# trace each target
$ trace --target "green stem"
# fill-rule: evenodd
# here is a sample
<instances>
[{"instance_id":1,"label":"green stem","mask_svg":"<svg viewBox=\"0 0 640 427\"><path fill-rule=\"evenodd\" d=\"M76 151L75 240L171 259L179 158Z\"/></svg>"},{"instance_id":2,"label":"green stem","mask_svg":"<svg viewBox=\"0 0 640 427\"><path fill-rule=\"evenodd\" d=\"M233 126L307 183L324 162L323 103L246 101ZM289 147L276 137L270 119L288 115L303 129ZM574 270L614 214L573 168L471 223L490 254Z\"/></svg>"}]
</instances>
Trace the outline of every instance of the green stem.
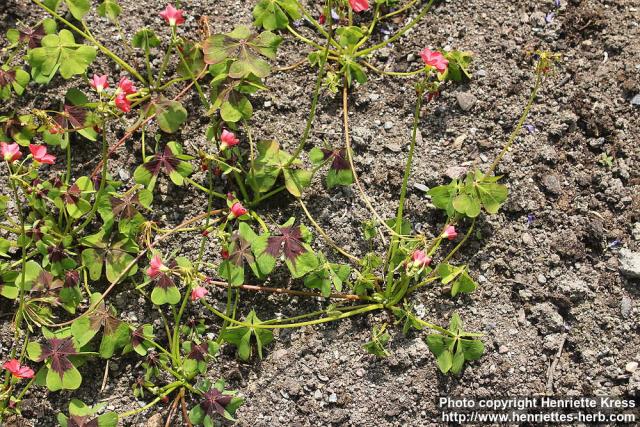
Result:
<instances>
[{"instance_id":1,"label":"green stem","mask_svg":"<svg viewBox=\"0 0 640 427\"><path fill-rule=\"evenodd\" d=\"M302 137L296 149L284 167L286 169L299 157L307 141L316 112L320 92L322 85L322 79L324 76L324 72L330 48L329 49L333 35L333 27L331 24L333 18L329 17L329 30L327 42L324 48L323 56L319 68L312 99L311 108ZM329 1L328 6L330 10L331 7L331 2Z\"/></svg>"},{"instance_id":2,"label":"green stem","mask_svg":"<svg viewBox=\"0 0 640 427\"><path fill-rule=\"evenodd\" d=\"M387 40L368 48L361 51L355 53L353 57L358 57L365 56L378 49L385 47L387 44L392 43L396 40L401 37L421 20L428 13L432 6L435 2L435 0L430 0L428 4L424 7L414 20L413 20L392 36Z\"/></svg>"},{"instance_id":3,"label":"green stem","mask_svg":"<svg viewBox=\"0 0 640 427\"><path fill-rule=\"evenodd\" d=\"M45 5L39 0L31 0L36 4L55 18L92 43L101 51L106 55L117 63L124 69L141 82L146 84L146 80L132 67L129 64L103 45L90 35L80 29L76 26L72 24L56 12Z\"/></svg>"},{"instance_id":4,"label":"green stem","mask_svg":"<svg viewBox=\"0 0 640 427\"><path fill-rule=\"evenodd\" d=\"M325 323L350 317L356 315L384 308L384 304L370 304L358 309L349 311L340 315L323 318L305 322L301 322L286 324L277 324L277 325L261 323L262 324L248 324L231 318L214 308L208 303L203 301L204 305L208 309L214 314L236 325L227 329L235 329L239 327L244 327L258 329L277 329L294 328Z\"/></svg>"},{"instance_id":5,"label":"green stem","mask_svg":"<svg viewBox=\"0 0 640 427\"><path fill-rule=\"evenodd\" d=\"M178 47L177 51L182 62L184 66L187 71L189 79L193 82L195 88L199 96L201 102L207 111L209 111L211 107L209 102L204 94L202 89L185 58L183 52ZM175 27L172 27L172 37L174 40L173 42L175 45L176 33Z\"/></svg>"},{"instance_id":6,"label":"green stem","mask_svg":"<svg viewBox=\"0 0 640 427\"><path fill-rule=\"evenodd\" d=\"M535 100L542 81L542 72L538 71L534 87L530 95L529 99L517 124L516 127L510 135L508 140L502 150L490 166L485 175L488 176L492 174L499 163L511 147L520 133L525 121L527 118Z\"/></svg>"},{"instance_id":7,"label":"green stem","mask_svg":"<svg viewBox=\"0 0 640 427\"><path fill-rule=\"evenodd\" d=\"M225 200L228 198L226 196L222 194L209 189L194 181L193 179L186 177L184 180L198 189L218 198Z\"/></svg>"},{"instance_id":8,"label":"green stem","mask_svg":"<svg viewBox=\"0 0 640 427\"><path fill-rule=\"evenodd\" d=\"M284 186L280 186L275 189L260 196L253 200L248 206L253 207L257 205L261 202L286 189L286 187Z\"/></svg>"},{"instance_id":9,"label":"green stem","mask_svg":"<svg viewBox=\"0 0 640 427\"><path fill-rule=\"evenodd\" d=\"M177 388L183 385L185 383L182 381L178 381L174 387L172 387L167 390L161 395L148 404L140 408L135 409L121 414L119 414L119 418L126 418L133 415L143 412L154 406Z\"/></svg>"},{"instance_id":10,"label":"green stem","mask_svg":"<svg viewBox=\"0 0 640 427\"><path fill-rule=\"evenodd\" d=\"M382 75L387 75L397 77L412 77L416 75L424 72L424 67L417 70L412 71L408 72L399 72L385 71L378 68L366 61L362 61L363 64L375 72Z\"/></svg>"},{"instance_id":11,"label":"green stem","mask_svg":"<svg viewBox=\"0 0 640 427\"><path fill-rule=\"evenodd\" d=\"M168 63L172 51L174 46L174 41L173 36L164 56L155 84L156 90L158 90Z\"/></svg>"},{"instance_id":12,"label":"green stem","mask_svg":"<svg viewBox=\"0 0 640 427\"><path fill-rule=\"evenodd\" d=\"M400 235L402 230L403 216L409 177L411 173L413 159L417 137L418 128L422 103L423 88L423 84L419 83L417 87L417 99L414 113L411 142L405 168L397 211L394 230L396 235ZM393 282L394 269L391 262L398 248L399 240L395 235L392 239L387 258L387 269L386 282L388 287L385 291L387 297L393 294L394 287Z\"/></svg>"},{"instance_id":13,"label":"green stem","mask_svg":"<svg viewBox=\"0 0 640 427\"><path fill-rule=\"evenodd\" d=\"M102 168L100 186L95 198L95 200L91 210L85 220L71 232L72 235L76 235L86 227L94 218L97 212L100 200L106 186L108 167L108 158L109 156L108 151L109 147L106 135L106 126L103 125L102 136Z\"/></svg>"},{"instance_id":14,"label":"green stem","mask_svg":"<svg viewBox=\"0 0 640 427\"><path fill-rule=\"evenodd\" d=\"M411 8L418 0L411 0L409 3L400 9L394 11L386 14L382 16L379 20L381 21L387 19L403 12Z\"/></svg>"}]
</instances>

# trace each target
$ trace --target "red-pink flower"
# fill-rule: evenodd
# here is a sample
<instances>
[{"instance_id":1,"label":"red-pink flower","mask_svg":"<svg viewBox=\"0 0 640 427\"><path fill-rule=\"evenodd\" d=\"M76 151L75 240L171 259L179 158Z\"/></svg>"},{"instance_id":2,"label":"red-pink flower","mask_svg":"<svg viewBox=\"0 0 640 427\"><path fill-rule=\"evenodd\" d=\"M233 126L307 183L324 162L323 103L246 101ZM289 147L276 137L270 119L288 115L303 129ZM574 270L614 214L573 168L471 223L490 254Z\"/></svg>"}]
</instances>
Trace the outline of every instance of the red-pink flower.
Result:
<instances>
[{"instance_id":1,"label":"red-pink flower","mask_svg":"<svg viewBox=\"0 0 640 427\"><path fill-rule=\"evenodd\" d=\"M33 157L37 162L45 164L54 164L56 157L50 154L47 154L47 149L45 145L40 145L30 144L29 149Z\"/></svg>"},{"instance_id":2,"label":"red-pink flower","mask_svg":"<svg viewBox=\"0 0 640 427\"><path fill-rule=\"evenodd\" d=\"M415 265L419 267L424 267L428 266L431 262L431 258L427 256L427 255L424 251L420 250L417 250L413 252L412 257L414 264Z\"/></svg>"},{"instance_id":3,"label":"red-pink flower","mask_svg":"<svg viewBox=\"0 0 640 427\"><path fill-rule=\"evenodd\" d=\"M432 51L428 48L425 48L419 53L426 65L434 67L438 72L442 73L446 71L448 65L448 61L440 52L436 51Z\"/></svg>"},{"instance_id":4,"label":"red-pink flower","mask_svg":"<svg viewBox=\"0 0 640 427\"><path fill-rule=\"evenodd\" d=\"M448 238L446 239L451 240L455 239L458 233L456 231L454 225L450 225L445 228L445 229L442 235L443 238Z\"/></svg>"},{"instance_id":5,"label":"red-pink flower","mask_svg":"<svg viewBox=\"0 0 640 427\"><path fill-rule=\"evenodd\" d=\"M368 0L349 0L350 5L354 12L360 12L365 11L369 9L369 4Z\"/></svg>"},{"instance_id":6,"label":"red-pink flower","mask_svg":"<svg viewBox=\"0 0 640 427\"><path fill-rule=\"evenodd\" d=\"M168 270L166 266L162 263L162 260L159 254L155 254L152 258L150 262L150 266L146 272L150 278L155 279L158 275L167 270Z\"/></svg>"},{"instance_id":7,"label":"red-pink flower","mask_svg":"<svg viewBox=\"0 0 640 427\"><path fill-rule=\"evenodd\" d=\"M12 163L22 157L22 154L19 147L17 143L8 144L4 142L0 142L0 153L5 161Z\"/></svg>"},{"instance_id":8,"label":"red-pink flower","mask_svg":"<svg viewBox=\"0 0 640 427\"><path fill-rule=\"evenodd\" d=\"M117 94L114 100L116 107L125 113L127 113L131 110L131 106L130 102L127 98L125 93L123 92Z\"/></svg>"},{"instance_id":9,"label":"red-pink flower","mask_svg":"<svg viewBox=\"0 0 640 427\"><path fill-rule=\"evenodd\" d=\"M197 286L192 290L191 295L191 300L194 301L198 300L208 294L208 290L206 288L199 286Z\"/></svg>"},{"instance_id":10,"label":"red-pink flower","mask_svg":"<svg viewBox=\"0 0 640 427\"><path fill-rule=\"evenodd\" d=\"M248 211L244 208L240 202L235 202L232 206L230 210L231 210L231 214L233 218L237 218L242 216L246 214Z\"/></svg>"},{"instance_id":11,"label":"red-pink flower","mask_svg":"<svg viewBox=\"0 0 640 427\"><path fill-rule=\"evenodd\" d=\"M236 138L235 134L224 129L222 132L220 139L221 139L220 150L223 151L230 147L232 147L236 145L240 142L238 138Z\"/></svg>"},{"instance_id":12,"label":"red-pink flower","mask_svg":"<svg viewBox=\"0 0 640 427\"><path fill-rule=\"evenodd\" d=\"M165 10L160 13L160 15L170 26L174 26L184 24L185 20L183 16L183 10L175 8L172 4L168 4L165 9Z\"/></svg>"},{"instance_id":13,"label":"red-pink flower","mask_svg":"<svg viewBox=\"0 0 640 427\"><path fill-rule=\"evenodd\" d=\"M102 92L109 87L108 80L107 82L108 77L106 74L101 76L93 74L91 81L90 79L90 84L96 91L96 92L100 93Z\"/></svg>"},{"instance_id":14,"label":"red-pink flower","mask_svg":"<svg viewBox=\"0 0 640 427\"><path fill-rule=\"evenodd\" d=\"M6 369L11 373L13 377L20 379L27 378L32 378L35 374L33 370L27 366L21 366L18 360L14 359L6 362L2 365Z\"/></svg>"},{"instance_id":15,"label":"red-pink flower","mask_svg":"<svg viewBox=\"0 0 640 427\"><path fill-rule=\"evenodd\" d=\"M118 85L118 91L128 95L135 93L136 93L137 90L134 85L133 82L126 77L122 77L119 82Z\"/></svg>"}]
</instances>

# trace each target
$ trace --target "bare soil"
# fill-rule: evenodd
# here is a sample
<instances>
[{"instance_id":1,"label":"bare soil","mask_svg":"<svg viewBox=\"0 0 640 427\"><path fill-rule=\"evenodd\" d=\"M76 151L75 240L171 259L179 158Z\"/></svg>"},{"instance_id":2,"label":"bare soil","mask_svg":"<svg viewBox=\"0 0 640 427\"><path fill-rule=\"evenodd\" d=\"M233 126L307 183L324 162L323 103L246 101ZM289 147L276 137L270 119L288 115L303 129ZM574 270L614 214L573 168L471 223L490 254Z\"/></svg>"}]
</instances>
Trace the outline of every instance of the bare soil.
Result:
<instances>
[{"instance_id":1,"label":"bare soil","mask_svg":"<svg viewBox=\"0 0 640 427\"><path fill-rule=\"evenodd\" d=\"M619 247L640 251L640 107L630 102L640 91L640 0L562 0L558 10L551 1L456 0L439 3L414 30L372 59L375 66L400 72L419 65L417 52L425 46L473 51L473 80L446 90L439 99L427 106L420 125L421 134L406 213L415 226L436 232L444 220L420 188L440 185L468 168L488 166L505 141L523 107L534 80L529 54L537 48L561 53L562 61L546 82L527 122L535 126L534 133L524 132L498 169L510 187L510 200L501 214L481 220L478 233L456 257L467 263L481 287L473 294L452 300L437 287L420 292L415 303L427 318L443 325L455 310L465 319L468 329L485 333L486 355L458 376L441 375L423 340L418 335L403 336L399 329L392 329L391 356L383 360L367 354L362 348L374 324L392 320L386 312L312 328L281 331L263 359L241 364L228 347L210 370L210 378L224 377L247 398L238 414L240 426L418 426L439 424L438 396L519 396L536 394L637 396L640 392L640 371L627 369L629 362L640 362L640 285L619 272ZM367 191L382 215L393 216L408 146L415 97L410 81L370 75L370 82L352 91L350 116L357 167ZM97 359L83 368L84 381L80 391L49 394L38 388L26 396L22 411L27 425L50 426L71 397L107 402L109 410L125 411L138 406L130 387L141 371L139 358L131 356L111 361L106 389L99 393L106 362ZM255 98L254 139L278 139L286 149L294 145L304 129L315 73L306 66L293 71L273 74L267 81L270 91ZM357 255L365 252L359 225L370 216L353 188L327 190L319 177L306 197L310 210L335 241ZM189 17L180 31L196 35L198 17L207 15L213 32L229 31L236 23L250 24L252 1L182 1ZM163 184L156 191L157 219L173 225L202 211L206 199L194 191ZM303 313L327 303L279 296L243 295L242 311L254 306L260 318ZM322 98L310 143L341 145L340 98L327 93ZM164 28L158 13L165 3L151 0L123 1L122 27L128 38L141 27ZM203 130L207 120L195 94L184 102L190 109L189 125L174 136L192 153L206 144ZM156 313L124 285L110 298L125 318L137 322L158 320ZM25 0L7 0L0 5L1 31L20 21L32 23L45 15ZM134 138L118 152L110 172L127 181L140 161L140 142ZM55 101L71 83L57 79L43 91L32 86L30 98L17 101L20 109ZM275 223L303 215L294 201L282 195L262 208ZM115 27L94 15L87 22L104 43L127 55ZM305 57L307 48L287 36L275 65L284 67ZM77 142L78 174L93 166L100 148L86 142ZM153 426L167 410L161 406L123 422L128 426ZM198 236L182 235L168 244L186 256L197 253ZM3 358L11 348L9 315L3 318L0 353ZM103 57L88 72L119 74ZM213 334L220 323L203 311L190 314L206 318ZM219 249L212 243L207 250L207 259L216 262ZM282 276L271 279L279 285L301 287ZM603 152L614 158L612 168L600 163ZM209 297L221 305L225 294L216 290Z\"/></svg>"}]
</instances>

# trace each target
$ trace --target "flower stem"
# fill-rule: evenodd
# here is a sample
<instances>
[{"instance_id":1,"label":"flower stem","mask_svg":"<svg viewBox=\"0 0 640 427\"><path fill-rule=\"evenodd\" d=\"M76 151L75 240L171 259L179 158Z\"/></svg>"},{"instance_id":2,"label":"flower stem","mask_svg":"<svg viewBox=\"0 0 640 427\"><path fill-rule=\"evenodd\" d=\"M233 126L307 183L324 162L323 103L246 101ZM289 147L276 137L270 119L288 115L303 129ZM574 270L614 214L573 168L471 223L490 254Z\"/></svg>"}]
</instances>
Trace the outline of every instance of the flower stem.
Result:
<instances>
[{"instance_id":1,"label":"flower stem","mask_svg":"<svg viewBox=\"0 0 640 427\"><path fill-rule=\"evenodd\" d=\"M327 42L323 52L323 56L321 60L313 94L310 112L306 124L302 137L296 149L284 167L287 168L299 157L307 141L316 112L320 92L322 85L322 78L323 78L328 55L330 50L329 48L333 35L333 27L331 24L332 19L330 17L329 31L327 34ZM329 0L328 3L328 8L331 9L331 1Z\"/></svg>"},{"instance_id":2,"label":"flower stem","mask_svg":"<svg viewBox=\"0 0 640 427\"><path fill-rule=\"evenodd\" d=\"M401 234L403 221L404 205L406 197L409 175L410 177L417 136L418 126L419 124L423 93L423 86L421 82L417 86L417 99L415 108L413 121L411 142L405 168L395 222L395 231L397 235ZM399 240L394 236L392 239L387 258L387 270L386 281L387 287L385 291L386 296L389 297L393 292L395 287L393 282L394 268L391 262L398 248Z\"/></svg>"},{"instance_id":3,"label":"flower stem","mask_svg":"<svg viewBox=\"0 0 640 427\"><path fill-rule=\"evenodd\" d=\"M432 6L435 2L435 0L430 0L416 17L416 18L388 39L371 47L355 53L353 57L358 57L365 56L379 49L384 47L388 44L392 43L396 40L401 37L414 26L428 13Z\"/></svg>"},{"instance_id":4,"label":"flower stem","mask_svg":"<svg viewBox=\"0 0 640 427\"><path fill-rule=\"evenodd\" d=\"M521 131L525 121L527 118L535 100L542 81L542 71L538 70L535 83L526 106L525 107L515 128L510 135L508 140L499 154L494 160L485 175L488 176L494 173L495 169L504 156L510 149L512 145Z\"/></svg>"},{"instance_id":5,"label":"flower stem","mask_svg":"<svg viewBox=\"0 0 640 427\"><path fill-rule=\"evenodd\" d=\"M353 153L350 140L348 113L348 86L345 78L343 86L343 93L342 102L344 135L348 161L354 178L355 183L366 206L374 216L378 222L382 225L393 235L397 234L393 228L391 228L377 212L373 206L369 198L365 192L362 186L357 173L353 159ZM386 239L382 233L380 235L384 243L386 243Z\"/></svg>"}]
</instances>

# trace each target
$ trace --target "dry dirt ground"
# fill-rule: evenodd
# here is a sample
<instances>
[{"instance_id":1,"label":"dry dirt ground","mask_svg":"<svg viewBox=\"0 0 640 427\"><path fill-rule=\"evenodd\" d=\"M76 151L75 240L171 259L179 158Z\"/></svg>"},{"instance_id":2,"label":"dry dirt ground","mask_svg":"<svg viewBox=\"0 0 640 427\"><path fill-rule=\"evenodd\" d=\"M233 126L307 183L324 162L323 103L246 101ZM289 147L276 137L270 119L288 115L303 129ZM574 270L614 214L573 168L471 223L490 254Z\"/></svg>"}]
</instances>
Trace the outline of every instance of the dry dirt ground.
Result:
<instances>
[{"instance_id":1,"label":"dry dirt ground","mask_svg":"<svg viewBox=\"0 0 640 427\"><path fill-rule=\"evenodd\" d=\"M511 131L534 82L529 52L539 48L561 53L562 61L546 82L528 120L534 132L524 132L499 168L510 188L510 200L501 214L481 221L478 234L456 258L467 262L480 287L473 295L451 300L436 288L423 291L416 302L425 318L444 324L454 310L460 312L470 330L485 332L486 356L468 366L460 376L441 376L422 338L392 330L391 356L381 360L365 353L361 347L369 338L372 325L391 320L383 313L323 326L279 333L263 360L240 364L228 348L209 372L212 378L224 377L247 398L238 415L240 425L252 426L417 426L438 424L438 396L518 396L536 394L637 396L640 391L639 285L631 267L621 273L620 262L639 262L640 236L640 0L561 0L559 10L552 1L455 0L440 2L413 31L372 59L379 68L402 71L418 65L417 52L425 46L474 52L472 81L446 90L436 102L427 105L420 127L422 136L410 185L407 215L417 227L436 231L444 220L421 189L442 184L465 169L489 164ZM382 214L392 217L407 151L414 100L410 81L372 75L368 83L355 89L351 97L351 120L357 166L367 190ZM275 138L289 148L302 133L315 73L304 66L291 72L273 74L267 82L272 90L255 98L254 138ZM105 363L97 360L85 369L85 380L79 392L46 395L41 389L27 395L23 414L33 425L48 426L73 395L90 402L106 401L111 409L124 411L140 405L131 395L131 384L140 372L139 359L130 357L111 362L106 390L98 394ZM369 215L354 189L327 190L319 178L306 198L311 210L334 240L358 255L368 249L360 238L360 225ZM213 32L227 31L236 23L250 23L252 2L226 0L181 2L189 17L181 30L195 35L198 17L208 14ZM164 185L156 195L157 218L173 225L201 211L204 201L198 194ZM341 144L340 100L329 94L322 96L311 142ZM323 306L323 302L246 294L242 309L255 307L260 317L272 317L274 313L293 314ZM158 14L164 2L123 0L122 26L128 37L141 26L164 28ZM193 152L206 144L197 96L186 99L192 116L188 126L175 137ZM0 6L3 30L21 20L30 23L44 16L25 0L4 0ZM129 320L155 319L153 311L140 303L132 290L121 288L112 300ZM111 171L127 181L140 160L139 142L133 139L118 155ZM295 202L280 196L263 209L276 222L301 214ZM125 54L117 29L93 15L88 23L108 45ZM307 50L287 36L276 61L280 67L302 60ZM55 98L67 86L62 80L30 100L21 100L21 108ZM124 425L148 426L167 410L161 407L124 421ZM186 255L196 252L197 239L186 235L171 242ZM80 166L92 166L99 147L86 147L77 160ZM117 72L105 59L95 62L90 72ZM219 249L213 244L206 254L214 263ZM9 345L5 323L2 345L3 357ZM610 167L600 161L604 152L613 159ZM223 301L224 292L213 292L211 301ZM212 333L219 322L210 318Z\"/></svg>"}]
</instances>

